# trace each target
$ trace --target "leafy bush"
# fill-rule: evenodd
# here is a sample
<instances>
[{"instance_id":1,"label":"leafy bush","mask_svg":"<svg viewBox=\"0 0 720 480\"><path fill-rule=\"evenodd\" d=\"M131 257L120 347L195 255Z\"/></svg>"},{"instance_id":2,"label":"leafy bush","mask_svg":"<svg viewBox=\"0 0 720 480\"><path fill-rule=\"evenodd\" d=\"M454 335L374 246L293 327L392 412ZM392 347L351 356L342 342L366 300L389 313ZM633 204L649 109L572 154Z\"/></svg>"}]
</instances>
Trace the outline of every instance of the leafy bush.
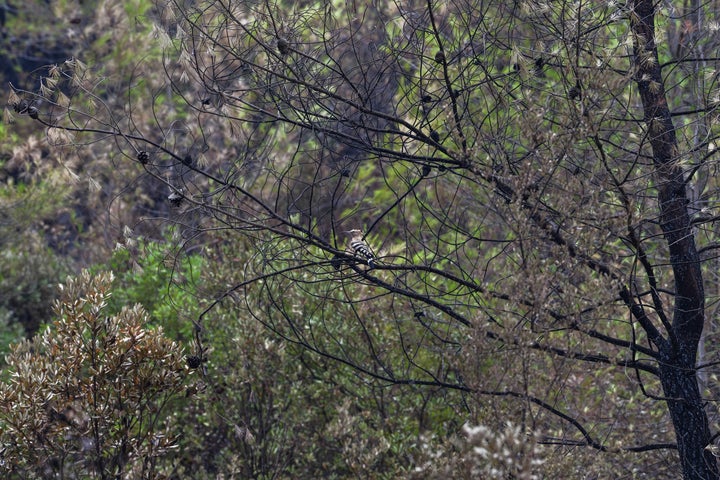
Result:
<instances>
[{"instance_id":1,"label":"leafy bush","mask_svg":"<svg viewBox=\"0 0 720 480\"><path fill-rule=\"evenodd\" d=\"M462 479L473 479L477 478L502 480L510 478L521 480L535 480L542 477L536 474L538 468L543 462L543 449L538 443L539 436L523 432L521 428L508 422L502 431L495 431L485 426L464 425L462 437L456 438L450 447L438 446L427 440L422 444L424 461L416 467L413 478L424 479L443 479L447 478Z\"/></svg>"},{"instance_id":2,"label":"leafy bush","mask_svg":"<svg viewBox=\"0 0 720 480\"><path fill-rule=\"evenodd\" d=\"M0 227L0 312L4 311L10 324L20 323L28 334L33 334L41 324L50 318L56 286L68 272L69 258L60 256L63 251L67 252L67 244L62 237L73 237L72 229L67 224L55 225L66 211L66 202L61 192L61 178L40 181L34 178L25 179L27 183L16 183L12 179L4 178L0 174ZM19 176L32 176L25 169L34 169L32 158L37 154L40 147L36 145L18 156L17 163L22 164Z\"/></svg>"},{"instance_id":3,"label":"leafy bush","mask_svg":"<svg viewBox=\"0 0 720 480\"><path fill-rule=\"evenodd\" d=\"M62 262L52 251L40 244L40 240L32 236L25 235L24 242L14 246L8 246L0 249L0 311L6 312L8 324L21 324L29 334L34 333L43 322L50 318L52 301L59 276L64 269Z\"/></svg>"},{"instance_id":4,"label":"leafy bush","mask_svg":"<svg viewBox=\"0 0 720 480\"><path fill-rule=\"evenodd\" d=\"M148 313L152 324L162 326L169 337L185 342L193 336L192 318L197 318L200 309L197 288L203 262L203 258L199 255L180 256L171 248L169 243L156 242L140 239L127 239L127 248L117 249L107 263L100 266L116 273L114 283L113 296L107 303L112 312L118 311L123 305L141 303Z\"/></svg>"},{"instance_id":5,"label":"leafy bush","mask_svg":"<svg viewBox=\"0 0 720 480\"><path fill-rule=\"evenodd\" d=\"M113 276L109 274L99 274L93 277L86 271L78 279L69 279L62 289L62 297L55 305L56 319L44 333L13 347L0 389L0 439L2 443L1 471L9 478L158 478L155 465L158 458L169 454L175 445L175 437L162 424L164 409L172 399L182 392L186 373L181 346L165 337L161 329L145 329L148 316L140 305L126 308L116 315L107 316L105 309Z\"/></svg>"},{"instance_id":6,"label":"leafy bush","mask_svg":"<svg viewBox=\"0 0 720 480\"><path fill-rule=\"evenodd\" d=\"M230 301L221 301L198 321L205 353L206 387L174 412L174 424L182 429L180 451L173 471L182 478L365 478L372 471L372 478L401 478L411 469L421 434L430 431L443 439L461 423L461 394L422 387L404 388L379 380L361 379L351 367L314 353L296 342L279 340L280 322L272 313L258 310L266 297L257 294L253 306L248 302L244 308ZM265 285L272 295L305 313L306 325L297 325L297 329L321 341L342 336L347 339L357 324L352 321L348 306L335 305L333 317L323 318L317 313L327 300L309 284L305 290L269 279ZM218 242L219 247L205 250L204 266L198 282L205 290L217 292L205 300L206 304L232 296L233 285L240 285L249 265L258 258L255 250L245 243ZM368 319L368 324L377 326L376 347L384 352L396 338L383 325L384 311L378 308ZM348 349L356 351L355 344L348 344ZM271 322L276 333L267 329Z\"/></svg>"}]
</instances>

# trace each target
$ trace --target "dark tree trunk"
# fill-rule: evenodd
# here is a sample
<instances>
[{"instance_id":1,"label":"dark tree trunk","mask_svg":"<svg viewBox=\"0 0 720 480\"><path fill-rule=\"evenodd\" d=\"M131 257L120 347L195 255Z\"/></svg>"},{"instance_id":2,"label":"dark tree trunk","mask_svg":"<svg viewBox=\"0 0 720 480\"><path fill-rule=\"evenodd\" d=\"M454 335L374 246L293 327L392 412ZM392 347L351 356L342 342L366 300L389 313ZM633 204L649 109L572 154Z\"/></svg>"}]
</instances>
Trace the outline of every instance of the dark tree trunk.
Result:
<instances>
[{"instance_id":1,"label":"dark tree trunk","mask_svg":"<svg viewBox=\"0 0 720 480\"><path fill-rule=\"evenodd\" d=\"M705 447L711 442L710 429L700 394L695 368L696 354L704 323L704 291L700 260L691 228L684 174L677 160L679 155L677 141L665 93L655 40L654 17L654 2L650 0L637 0L629 13L634 40L634 59L635 79L643 105L645 124L652 149L657 180L661 227L668 245L675 283L675 300L671 325L665 325L667 330L666 338L655 336L654 341L659 350L660 364L660 378L675 431L684 479L720 479L716 459Z\"/></svg>"},{"instance_id":2,"label":"dark tree trunk","mask_svg":"<svg viewBox=\"0 0 720 480\"><path fill-rule=\"evenodd\" d=\"M716 460L713 454L704 448L709 442L711 436L707 416L703 407L696 376L693 368L682 368L678 365L683 362L676 358L661 358L666 364L660 366L660 373L665 395L668 399L667 403L676 434L678 450L683 472L683 478L687 480L694 479L713 480L719 478Z\"/></svg>"}]
</instances>

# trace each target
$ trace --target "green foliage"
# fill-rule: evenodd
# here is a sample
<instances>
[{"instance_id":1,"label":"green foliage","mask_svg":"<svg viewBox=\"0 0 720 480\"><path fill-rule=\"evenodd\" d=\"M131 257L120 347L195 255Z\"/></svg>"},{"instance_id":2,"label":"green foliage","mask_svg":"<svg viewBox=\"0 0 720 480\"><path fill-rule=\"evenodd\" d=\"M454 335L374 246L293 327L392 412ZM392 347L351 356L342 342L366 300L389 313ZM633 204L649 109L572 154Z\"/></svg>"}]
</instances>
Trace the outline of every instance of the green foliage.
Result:
<instances>
[{"instance_id":1,"label":"green foliage","mask_svg":"<svg viewBox=\"0 0 720 480\"><path fill-rule=\"evenodd\" d=\"M107 315L106 308L112 282L112 274L100 274L93 277L86 271L76 279L69 279L62 289L62 297L55 305L56 320L41 334L12 348L4 380L0 385L0 440L3 450L3 461L0 465L6 478L159 478L154 466L158 459L170 453L175 443L175 435L162 427L164 408L172 398L181 393L186 375L182 348L165 337L161 328L146 329L147 316L141 306L126 307L116 315Z\"/></svg>"},{"instance_id":2,"label":"green foliage","mask_svg":"<svg viewBox=\"0 0 720 480\"><path fill-rule=\"evenodd\" d=\"M198 339L194 352L207 373L207 388L172 412L183 432L179 463L163 467L185 477L361 477L371 471L378 477L396 478L421 460L420 476L529 476L527 469L514 469L513 455L531 458L535 437L504 426L504 415L571 445L586 442L578 423L605 447L671 440L655 398L663 396L652 371L657 359L642 328L658 320L673 301L674 289L655 198L657 172L648 153L654 127L643 122L632 73L655 60L630 61L632 9L613 3L472 2L292 4L288 2L165 2L151 9L149 0L125 2L106 0L79 7L81 27L68 27L79 42L68 47L82 58L57 64L41 81L41 120L57 122L46 133L54 150L28 142L35 166L60 162L72 180L63 184L75 203L108 215L109 222L86 222L77 208L67 211L73 230L95 239L86 249L102 259L124 225L141 225L162 241L129 243L108 261L117 278L107 312L121 312L124 304L139 301L173 339ZM716 149L716 122L713 60L694 63L691 56L715 50L672 11L658 23L658 41L675 29L679 44L661 52L661 62L680 61L665 72L680 140L678 151L688 189ZM366 239L378 252L379 269L336 254L346 248L342 229L373 226ZM160 218L183 226L183 236L221 245L196 255L178 255L162 221L156 229L146 218ZM25 257L8 247L11 287L30 257L48 258L41 242ZM425 432L447 457L425 464L417 441ZM491 430L467 431L468 441L444 442L467 418ZM75 18L76 2L55 2L53 16ZM40 187L24 178L9 190L22 195ZM183 205L167 205L166 192L183 190ZM714 250L716 234L708 227L704 255ZM658 315L637 326L638 311ZM31 286L52 274L32 272ZM538 408L534 395L553 408ZM653 426L637 427L650 417Z\"/></svg>"},{"instance_id":3,"label":"green foliage","mask_svg":"<svg viewBox=\"0 0 720 480\"><path fill-rule=\"evenodd\" d=\"M70 250L67 239L72 237L77 233L67 225L52 227L59 217L66 218L68 200L63 194L62 177L48 173L45 179L40 180L35 174L39 169L39 146L36 140L30 139L23 148L18 148L4 166L9 171L15 172L19 179L7 178L0 186L0 216L4 220L0 225L0 310L5 312L6 320L11 323L19 323L29 333L34 333L41 324L49 320L52 302L58 282L69 272L68 260L58 252Z\"/></svg>"},{"instance_id":4,"label":"green foliage","mask_svg":"<svg viewBox=\"0 0 720 480\"><path fill-rule=\"evenodd\" d=\"M113 295L107 304L112 312L119 311L123 305L138 303L142 304L148 313L153 324L162 326L171 338L186 340L192 338L193 330L191 320L199 316L200 300L197 288L204 260L199 254L180 256L165 243L140 240L129 240L131 245L127 248L120 248L115 251L107 264L102 267L116 272Z\"/></svg>"},{"instance_id":5,"label":"green foliage","mask_svg":"<svg viewBox=\"0 0 720 480\"><path fill-rule=\"evenodd\" d=\"M54 240L53 233L45 230L45 222L62 212L64 206L62 201L58 201L58 189L51 182L35 182L31 180L28 185L9 182L0 188L0 214L5 220L0 227L0 309L6 312L8 322L21 324L27 332L32 333L44 322L48 320L56 285L67 272L67 262L46 244ZM63 247L58 243L58 249Z\"/></svg>"},{"instance_id":6,"label":"green foliage","mask_svg":"<svg viewBox=\"0 0 720 480\"><path fill-rule=\"evenodd\" d=\"M289 348L269 335L257 321L243 311L241 315L219 310L206 323L206 341L212 348L207 365L209 380L207 391L198 393L174 418L174 424L183 426L179 473L200 478L215 478L220 475L250 478L351 478L372 470L376 478L395 478L409 466L418 434L419 422L424 407L431 411L441 402L439 398L428 405L415 405L416 396L377 384L358 384L351 370L318 358L301 349Z\"/></svg>"},{"instance_id":7,"label":"green foliage","mask_svg":"<svg viewBox=\"0 0 720 480\"><path fill-rule=\"evenodd\" d=\"M351 308L338 303L329 318L321 314L330 307L309 281L296 288L280 282L269 282L263 295L250 295L256 299L250 309L223 302L201 320L203 344L207 347L207 386L174 413L173 424L183 427L180 455L174 468L181 475L197 478L237 477L247 478L358 478L373 472L373 478L397 478L406 474L411 467L420 435L429 430L443 437L460 423L461 395L419 387L407 389L379 380L360 381L352 368L312 352L313 348L331 349L333 341L349 340L339 346L338 354L347 351L362 353L355 340L362 336L358 323L351 321ZM226 244L209 252L200 282L208 289L224 289L240 279L237 267L259 259L248 244ZM388 355L394 354L390 346L397 341L392 325L383 321L384 315L381 308L364 318L372 327L376 349ZM256 317L256 309L265 299L280 301L289 309L299 312L305 323L281 327L282 321L268 310ZM307 339L316 338L312 348L298 344L299 338L291 335L294 328ZM420 353L414 360L431 369L433 360ZM277 253L264 241L264 253ZM404 368L399 357L387 361L397 362L397 368Z\"/></svg>"},{"instance_id":8,"label":"green foliage","mask_svg":"<svg viewBox=\"0 0 720 480\"><path fill-rule=\"evenodd\" d=\"M25 332L21 324L13 320L13 313L2 307L0 310L0 357L0 365L4 366L6 354L10 352L10 344L19 342L24 338Z\"/></svg>"},{"instance_id":9,"label":"green foliage","mask_svg":"<svg viewBox=\"0 0 720 480\"><path fill-rule=\"evenodd\" d=\"M58 280L66 270L60 258L46 247L42 246L41 241L35 236L27 235L23 237L26 242L15 245L5 245L0 254L0 311L6 312L8 322L20 324L29 333L35 332L40 325L48 320Z\"/></svg>"}]
</instances>

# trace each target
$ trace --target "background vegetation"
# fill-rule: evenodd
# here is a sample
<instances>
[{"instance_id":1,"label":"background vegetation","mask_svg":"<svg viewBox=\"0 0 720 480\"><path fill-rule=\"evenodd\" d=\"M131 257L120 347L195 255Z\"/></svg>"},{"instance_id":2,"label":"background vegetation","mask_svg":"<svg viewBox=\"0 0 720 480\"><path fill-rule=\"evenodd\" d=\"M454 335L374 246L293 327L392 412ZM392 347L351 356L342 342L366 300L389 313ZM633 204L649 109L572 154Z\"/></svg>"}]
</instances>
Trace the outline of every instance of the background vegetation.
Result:
<instances>
[{"instance_id":1,"label":"background vegetation","mask_svg":"<svg viewBox=\"0 0 720 480\"><path fill-rule=\"evenodd\" d=\"M0 52L8 94L0 136L0 338L6 353L0 411L0 467L13 478L679 478L717 478L717 360L715 314L718 299L716 237L717 31L715 3L583 2L309 2L124 1L2 3ZM374 269L352 251L346 231L361 227L378 260Z\"/></svg>"}]
</instances>

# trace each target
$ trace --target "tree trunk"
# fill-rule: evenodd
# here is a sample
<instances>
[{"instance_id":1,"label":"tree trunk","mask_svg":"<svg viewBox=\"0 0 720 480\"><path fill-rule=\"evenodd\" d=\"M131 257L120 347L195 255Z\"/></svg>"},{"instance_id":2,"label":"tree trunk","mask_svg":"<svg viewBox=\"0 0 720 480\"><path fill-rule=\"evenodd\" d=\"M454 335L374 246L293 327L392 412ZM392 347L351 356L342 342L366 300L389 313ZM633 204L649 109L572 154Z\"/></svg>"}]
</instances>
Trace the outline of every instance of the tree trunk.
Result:
<instances>
[{"instance_id":1,"label":"tree trunk","mask_svg":"<svg viewBox=\"0 0 720 480\"><path fill-rule=\"evenodd\" d=\"M710 441L710 431L707 416L704 409L698 386L696 375L693 368L681 368L678 364L683 362L677 358L663 358L664 363L660 368L660 374L668 407L674 426L684 479L713 480L719 478L717 463L713 454L704 448Z\"/></svg>"},{"instance_id":2,"label":"tree trunk","mask_svg":"<svg viewBox=\"0 0 720 480\"><path fill-rule=\"evenodd\" d=\"M656 341L660 356L660 378L675 431L684 479L720 479L715 457L705 448L711 441L708 419L702 403L695 369L697 351L704 323L704 291L700 260L691 227L684 173L678 161L679 153L675 131L667 103L655 40L653 0L637 0L629 15L633 34L635 79L643 105L644 119L652 149L657 180L661 227L668 245L675 285L675 300L672 324L668 326L667 338Z\"/></svg>"}]
</instances>

